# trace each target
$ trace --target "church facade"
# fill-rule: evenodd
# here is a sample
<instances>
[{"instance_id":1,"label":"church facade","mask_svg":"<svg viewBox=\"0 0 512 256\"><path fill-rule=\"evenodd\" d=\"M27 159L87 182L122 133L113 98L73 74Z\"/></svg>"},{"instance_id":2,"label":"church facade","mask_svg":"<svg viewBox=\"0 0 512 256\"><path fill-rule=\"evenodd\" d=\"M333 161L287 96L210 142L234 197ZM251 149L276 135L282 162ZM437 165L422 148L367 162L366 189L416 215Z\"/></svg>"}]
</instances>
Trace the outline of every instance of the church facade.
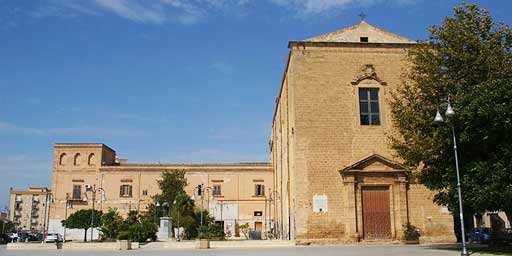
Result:
<instances>
[{"instance_id":1,"label":"church facade","mask_svg":"<svg viewBox=\"0 0 512 256\"><path fill-rule=\"evenodd\" d=\"M283 238L314 242L339 241L399 240L403 238L403 226L409 222L419 228L424 241L451 241L455 240L452 215L446 208L433 204L433 193L420 184L414 184L408 177L410 172L398 162L389 146L389 135L394 133L389 101L392 92L402 84L402 75L409 65L406 59L408 50L418 45L415 41L379 29L363 21L357 25L302 41L289 42L289 53L280 91L276 101L270 145L276 193L281 195L274 214L276 226Z\"/></svg>"},{"instance_id":2,"label":"church facade","mask_svg":"<svg viewBox=\"0 0 512 256\"><path fill-rule=\"evenodd\" d=\"M270 144L270 163L190 164L130 163L116 160L116 152L104 144L56 144L54 148L54 163L52 183L53 202L50 208L49 231L63 233L60 221L79 209L90 209L94 201L96 208L104 211L110 207L116 207L125 215L131 210L144 211L152 196L158 193L157 181L164 170L185 169L189 185L186 190L189 195L194 195L194 188L200 185L211 187L213 196L206 204L217 220L232 237L239 236L237 226L248 222L253 230L273 233L276 238L319 243L365 241L391 241L403 239L403 226L409 222L420 229L422 241L435 242L454 241L453 218L447 208L432 203L434 193L409 179L410 170L402 166L389 147L389 136L395 132L389 105L391 93L403 83L402 73L410 66L406 59L408 50L417 46L416 42L380 29L363 21L357 25L302 41L289 42L289 53L273 117ZM91 188L105 190L92 199ZM82 231L74 231L77 239L83 237ZM66 202L71 202L72 208L66 208Z\"/></svg>"}]
</instances>

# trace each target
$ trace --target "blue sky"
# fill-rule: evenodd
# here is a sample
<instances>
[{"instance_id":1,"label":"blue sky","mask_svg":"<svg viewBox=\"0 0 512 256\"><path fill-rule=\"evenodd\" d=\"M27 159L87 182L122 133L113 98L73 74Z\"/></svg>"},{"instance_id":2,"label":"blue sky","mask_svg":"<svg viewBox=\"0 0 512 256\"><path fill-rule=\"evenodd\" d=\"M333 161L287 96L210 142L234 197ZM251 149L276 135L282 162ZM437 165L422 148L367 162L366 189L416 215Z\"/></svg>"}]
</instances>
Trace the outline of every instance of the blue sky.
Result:
<instances>
[{"instance_id":1,"label":"blue sky","mask_svg":"<svg viewBox=\"0 0 512 256\"><path fill-rule=\"evenodd\" d=\"M440 0L148 0L25 0L0 0L0 173L0 207L7 204L9 187L24 189L30 185L50 185L52 165L52 145L57 142L102 142L115 149L119 156L133 162L221 162L268 161L268 143L275 99L279 88L287 52L287 41L300 40L355 24L359 21L358 13L365 12L369 23L413 39L426 39L428 25L440 23L460 1ZM476 2L489 9L496 20L512 23L509 15L512 5L508 0Z\"/></svg>"}]
</instances>

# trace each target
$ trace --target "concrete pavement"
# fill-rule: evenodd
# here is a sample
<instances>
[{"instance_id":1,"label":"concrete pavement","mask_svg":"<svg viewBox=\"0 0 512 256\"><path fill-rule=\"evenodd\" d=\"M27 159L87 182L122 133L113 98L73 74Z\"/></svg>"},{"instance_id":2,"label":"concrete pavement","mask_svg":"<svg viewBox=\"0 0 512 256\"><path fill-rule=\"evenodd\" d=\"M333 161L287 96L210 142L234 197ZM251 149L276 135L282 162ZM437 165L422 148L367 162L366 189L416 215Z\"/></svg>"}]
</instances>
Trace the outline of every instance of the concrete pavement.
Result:
<instances>
[{"instance_id":1,"label":"concrete pavement","mask_svg":"<svg viewBox=\"0 0 512 256\"><path fill-rule=\"evenodd\" d=\"M230 248L204 250L186 249L157 249L149 247L131 251L94 251L94 256L125 256L129 255L154 256L167 256L171 255L188 256L261 256L263 255L268 256L357 256L373 255L384 256L395 256L402 255L407 256L411 255L424 256L453 256L460 255L458 251L436 249L437 246L421 245L348 245L344 246L314 246L283 248L246 248L242 249ZM23 256L27 255L42 256L58 255L67 256L90 256L92 251L64 250L6 250L4 245L0 249L0 255L11 256Z\"/></svg>"}]
</instances>

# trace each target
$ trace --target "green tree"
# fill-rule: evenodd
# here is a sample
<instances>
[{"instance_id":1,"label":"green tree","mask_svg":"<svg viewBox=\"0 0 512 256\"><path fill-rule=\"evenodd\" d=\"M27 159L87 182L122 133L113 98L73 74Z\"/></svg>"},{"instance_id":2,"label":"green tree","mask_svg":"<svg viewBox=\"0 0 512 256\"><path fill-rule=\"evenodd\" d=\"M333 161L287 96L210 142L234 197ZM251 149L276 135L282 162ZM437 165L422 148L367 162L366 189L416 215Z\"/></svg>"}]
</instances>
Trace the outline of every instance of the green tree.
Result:
<instances>
[{"instance_id":1,"label":"green tree","mask_svg":"<svg viewBox=\"0 0 512 256\"><path fill-rule=\"evenodd\" d=\"M164 171L162 174L162 179L157 182L161 191L161 194L155 196L155 199L161 203L163 202L167 202L172 205L178 195L185 193L184 188L188 184L186 179L184 170L172 170L168 171Z\"/></svg>"},{"instance_id":2,"label":"green tree","mask_svg":"<svg viewBox=\"0 0 512 256\"><path fill-rule=\"evenodd\" d=\"M247 240L248 238L248 234L250 230L251 232L251 229L248 223L245 223L240 225L239 224L239 228L242 233Z\"/></svg>"},{"instance_id":3,"label":"green tree","mask_svg":"<svg viewBox=\"0 0 512 256\"><path fill-rule=\"evenodd\" d=\"M147 206L147 210L144 215L142 219L152 220L157 226L159 223L159 219L164 216L168 216L171 211L175 208L175 201L179 195L186 194L184 190L185 186L188 184L186 179L184 170L165 170L161 175L162 179L158 180L158 185L162 193L153 196L153 202ZM156 205L157 201L161 205L157 207ZM166 203L166 206L163 204Z\"/></svg>"},{"instance_id":4,"label":"green tree","mask_svg":"<svg viewBox=\"0 0 512 256\"><path fill-rule=\"evenodd\" d=\"M74 229L84 229L84 242L88 241L87 240L87 230L91 227L92 209L88 210L81 210L77 211L70 215L67 219L62 221L63 226L67 228ZM94 228L101 226L101 222L102 212L94 209Z\"/></svg>"},{"instance_id":5,"label":"green tree","mask_svg":"<svg viewBox=\"0 0 512 256\"><path fill-rule=\"evenodd\" d=\"M154 203L148 205L146 213L142 217L143 220L152 221L157 224L160 217L170 215L173 221L173 226L177 227L179 217L180 227L184 227L186 236L189 239L197 237L200 220L200 211L196 210L195 202L186 193L184 189L188 183L185 177L185 170L169 170L162 173L162 179L158 181L159 187L163 193L153 196ZM205 226L213 222L213 218L209 215L207 211L204 211ZM170 206L163 206L164 203L170 204ZM160 206L156 207L156 202L159 202Z\"/></svg>"},{"instance_id":6,"label":"green tree","mask_svg":"<svg viewBox=\"0 0 512 256\"><path fill-rule=\"evenodd\" d=\"M459 158L465 210L472 214L489 210L503 210L512 222L512 130L512 32L508 26L502 23L497 24L486 10L471 4L454 7L454 16L446 18L441 26L430 26L431 37L426 42L409 51L409 59L413 64L406 75L404 84L394 93L391 105L394 124L398 131L396 135L391 135L392 147L410 168L418 170L417 175L418 180L432 190L438 191L433 201L439 204L448 206L453 212L458 212L456 188L456 177L451 130L452 123L458 136ZM451 124L437 126L433 124L433 117L441 104L441 110L446 109L446 103L441 100L449 95L457 115L449 121Z\"/></svg>"},{"instance_id":7,"label":"green tree","mask_svg":"<svg viewBox=\"0 0 512 256\"><path fill-rule=\"evenodd\" d=\"M123 222L123 219L116 208L109 208L108 212L102 215L101 218L101 225L100 230L102 233L103 238L110 239L116 239L119 234L120 229Z\"/></svg>"},{"instance_id":8,"label":"green tree","mask_svg":"<svg viewBox=\"0 0 512 256\"><path fill-rule=\"evenodd\" d=\"M185 186L188 184L186 179L184 170L167 170L161 173L162 179L158 180L158 185L162 193L153 196L153 202L147 206L147 210L143 218L148 219L152 219L158 226L158 221L160 217L167 216L169 215L169 209L173 210L174 208L174 203L178 195L182 194L186 194L184 190ZM170 204L170 208L169 205L165 206L161 206L165 203ZM157 201L160 205L159 207L155 206Z\"/></svg>"},{"instance_id":9,"label":"green tree","mask_svg":"<svg viewBox=\"0 0 512 256\"><path fill-rule=\"evenodd\" d=\"M15 227L14 223L7 220L0 220L0 228L3 233L6 233L15 231Z\"/></svg>"}]
</instances>

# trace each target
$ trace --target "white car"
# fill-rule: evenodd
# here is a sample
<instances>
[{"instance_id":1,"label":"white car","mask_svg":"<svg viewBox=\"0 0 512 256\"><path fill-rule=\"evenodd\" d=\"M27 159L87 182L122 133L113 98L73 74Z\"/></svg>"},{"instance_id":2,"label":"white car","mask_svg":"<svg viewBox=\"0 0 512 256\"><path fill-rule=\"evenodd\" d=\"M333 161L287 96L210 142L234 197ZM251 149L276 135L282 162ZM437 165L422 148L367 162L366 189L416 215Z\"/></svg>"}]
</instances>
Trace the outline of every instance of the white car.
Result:
<instances>
[{"instance_id":1,"label":"white car","mask_svg":"<svg viewBox=\"0 0 512 256\"><path fill-rule=\"evenodd\" d=\"M62 236L58 233L48 233L45 238L45 242L62 242Z\"/></svg>"}]
</instances>

